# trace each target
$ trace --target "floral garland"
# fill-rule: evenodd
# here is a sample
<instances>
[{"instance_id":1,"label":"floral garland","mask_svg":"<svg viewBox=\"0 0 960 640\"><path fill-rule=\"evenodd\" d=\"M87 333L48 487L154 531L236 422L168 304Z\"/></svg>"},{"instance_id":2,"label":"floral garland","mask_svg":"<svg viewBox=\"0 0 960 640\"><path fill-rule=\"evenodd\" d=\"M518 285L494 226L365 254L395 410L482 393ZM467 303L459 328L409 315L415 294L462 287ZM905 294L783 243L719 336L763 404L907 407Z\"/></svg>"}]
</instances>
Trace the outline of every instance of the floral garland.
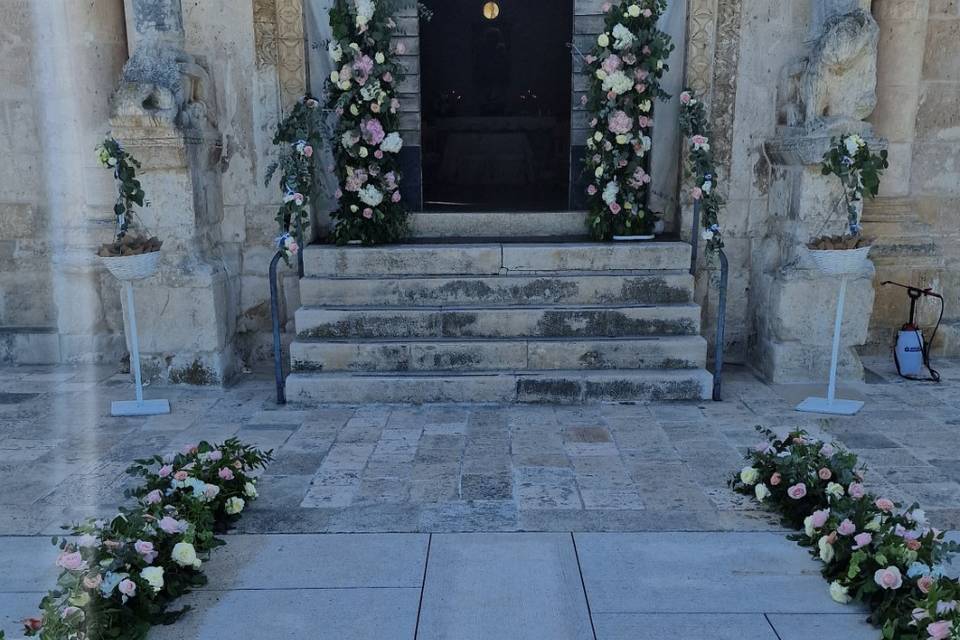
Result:
<instances>
[{"instance_id":1,"label":"floral garland","mask_svg":"<svg viewBox=\"0 0 960 640\"><path fill-rule=\"evenodd\" d=\"M888 166L888 152L882 149L879 154L874 154L867 143L860 135L848 134L831 140L831 147L823 156L822 175L836 175L843 185L848 219L849 234L854 236L859 235L863 229L860 223L861 208L858 204L866 194L872 198L877 196L882 173Z\"/></svg>"},{"instance_id":2,"label":"floral garland","mask_svg":"<svg viewBox=\"0 0 960 640\"><path fill-rule=\"evenodd\" d=\"M179 453L137 461L126 473L143 478L142 485L125 493L138 501L135 508L121 508L119 514L109 521L91 519L73 526L70 536L52 539L61 551L56 563L61 570L56 587L41 600L41 616L24 620L25 634L47 640L138 640L144 638L152 625L173 623L184 611L167 610L174 600L207 581L200 569L212 549L224 543L214 536L236 520L247 504L257 497L256 482L249 473L266 465L271 459L271 452L264 452L231 439L215 447L205 442L183 448Z\"/></svg>"},{"instance_id":3,"label":"floral garland","mask_svg":"<svg viewBox=\"0 0 960 640\"><path fill-rule=\"evenodd\" d=\"M652 144L650 133L654 100L670 97L661 88L660 80L668 68L665 62L673 48L669 35L657 29L657 22L666 6L666 0L622 0L615 5L604 4L605 25L592 54L584 57L586 69L590 76L590 85L581 103L595 116L589 124L593 131L586 143L585 171L590 181L587 190L589 208L588 225L591 236L598 240L608 240L614 235L635 235L651 233L657 216L645 208L650 181L648 155Z\"/></svg>"},{"instance_id":4,"label":"floral garland","mask_svg":"<svg viewBox=\"0 0 960 640\"><path fill-rule=\"evenodd\" d=\"M944 541L943 533L927 524L924 512L915 504L901 512L892 500L868 493L863 485L864 472L855 455L839 446L815 440L800 430L781 439L768 430L759 429L767 438L747 456L751 463L730 481L733 488L777 509L787 524L804 532L792 537L822 561L831 597L839 603L860 602L871 608L870 622L882 629L883 640L954 640L960 637L960 582L944 575L944 563L960 546Z\"/></svg>"},{"instance_id":5,"label":"floral garland","mask_svg":"<svg viewBox=\"0 0 960 640\"><path fill-rule=\"evenodd\" d=\"M404 54L404 44L390 45L397 25L392 17L401 3L396 0L335 0L329 14L333 37L327 49L334 69L327 84L328 107L339 116L331 141L335 163L334 169L340 185L336 193L338 208L332 215L336 222L333 239L340 245L353 240L368 244L392 242L402 238L407 230L407 220L399 189L401 177L398 155L404 143L399 132L400 101L397 97L397 83L403 78L403 70L393 54Z\"/></svg>"},{"instance_id":6,"label":"floral garland","mask_svg":"<svg viewBox=\"0 0 960 640\"><path fill-rule=\"evenodd\" d=\"M703 238L706 242L708 250L714 252L719 251L724 245L719 223L719 213L724 204L724 200L716 188L717 180L717 173L710 145L711 131L705 106L701 100L697 98L692 90L686 89L680 95L680 125L682 133L689 141L688 155L686 165L687 176L695 181L690 196L699 203Z\"/></svg>"},{"instance_id":7,"label":"floral garland","mask_svg":"<svg viewBox=\"0 0 960 640\"><path fill-rule=\"evenodd\" d=\"M278 169L281 174L279 183L283 196L283 203L277 212L276 219L281 233L275 240L277 248L284 251L284 258L289 264L289 259L299 251L303 236L310 224L309 205L316 200L316 151L325 141L323 114L320 103L309 94L295 104L290 114L278 124L273 143L281 148L279 159L271 164L267 169L265 182L268 186Z\"/></svg>"}]
</instances>

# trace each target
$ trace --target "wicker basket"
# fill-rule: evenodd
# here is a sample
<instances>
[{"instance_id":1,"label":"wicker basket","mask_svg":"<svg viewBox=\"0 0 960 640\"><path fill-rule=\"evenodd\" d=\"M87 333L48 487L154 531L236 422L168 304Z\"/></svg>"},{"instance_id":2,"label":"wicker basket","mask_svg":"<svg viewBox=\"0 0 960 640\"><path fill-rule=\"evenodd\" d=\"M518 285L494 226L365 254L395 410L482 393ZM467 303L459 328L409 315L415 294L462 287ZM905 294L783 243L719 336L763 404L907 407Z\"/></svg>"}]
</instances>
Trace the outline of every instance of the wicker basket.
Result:
<instances>
[{"instance_id":1,"label":"wicker basket","mask_svg":"<svg viewBox=\"0 0 960 640\"><path fill-rule=\"evenodd\" d=\"M819 250L813 249L809 250L809 254L821 272L832 275L848 275L862 271L871 248L869 246L856 249L838 250Z\"/></svg>"},{"instance_id":2,"label":"wicker basket","mask_svg":"<svg viewBox=\"0 0 960 640\"><path fill-rule=\"evenodd\" d=\"M115 278L121 281L127 281L143 279L152 276L157 270L159 263L161 251L153 252L130 256L108 257L100 257L101 261Z\"/></svg>"}]
</instances>

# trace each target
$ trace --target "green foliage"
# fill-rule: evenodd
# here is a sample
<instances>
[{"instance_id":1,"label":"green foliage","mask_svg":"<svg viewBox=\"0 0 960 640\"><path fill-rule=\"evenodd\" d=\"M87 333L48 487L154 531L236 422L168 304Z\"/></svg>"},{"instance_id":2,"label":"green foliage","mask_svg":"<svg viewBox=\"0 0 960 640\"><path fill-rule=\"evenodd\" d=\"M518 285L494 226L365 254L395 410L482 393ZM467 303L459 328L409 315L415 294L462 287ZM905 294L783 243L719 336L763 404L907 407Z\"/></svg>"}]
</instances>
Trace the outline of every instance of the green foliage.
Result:
<instances>
[{"instance_id":1,"label":"green foliage","mask_svg":"<svg viewBox=\"0 0 960 640\"><path fill-rule=\"evenodd\" d=\"M881 150L879 154L873 153L868 144L861 136L854 134L847 134L831 140L832 147L823 156L822 175L837 175L843 186L849 226L851 235L857 235L861 232L859 202L863 200L864 195L874 198L878 194L880 182L884 170L889 167L887 150Z\"/></svg>"},{"instance_id":2,"label":"green foliage","mask_svg":"<svg viewBox=\"0 0 960 640\"><path fill-rule=\"evenodd\" d=\"M711 251L719 251L724 245L719 223L719 214L725 203L717 187L718 179L715 162L710 144L712 133L704 103L689 88L681 93L680 129L689 144L687 159L685 167L687 176L695 183L690 196L700 203L700 221L707 248Z\"/></svg>"},{"instance_id":3,"label":"green foliage","mask_svg":"<svg viewBox=\"0 0 960 640\"><path fill-rule=\"evenodd\" d=\"M150 206L145 200L145 194L140 182L136 177L136 170L141 167L139 161L123 149L122 145L115 139L108 137L95 149L101 166L113 171L118 190L118 197L114 206L114 212L117 217L117 224L116 241L118 242L124 238L133 219L133 206Z\"/></svg>"},{"instance_id":4,"label":"green foliage","mask_svg":"<svg viewBox=\"0 0 960 640\"><path fill-rule=\"evenodd\" d=\"M604 17L604 27L591 54L584 58L589 84L584 103L587 112L592 115L590 136L586 142L585 173L589 183L587 189L589 212L587 223L590 235L596 240L608 240L615 235L645 235L651 233L658 215L647 209L649 154L652 142L649 134L655 100L670 97L661 87L661 79L669 68L666 61L674 47L669 36L657 28L657 21L667 5L665 0L622 0L613 4Z\"/></svg>"},{"instance_id":5,"label":"green foliage","mask_svg":"<svg viewBox=\"0 0 960 640\"><path fill-rule=\"evenodd\" d=\"M904 509L892 501L867 492L863 484L865 471L854 454L837 445L814 440L801 430L780 438L769 430L757 428L767 439L747 455L750 464L729 482L734 490L754 497L778 512L788 525L803 531L791 537L822 561L822 575L831 582L830 593L834 600L862 602L870 611L869 621L881 629L882 637L892 640L917 640L933 637L954 638L954 635L935 636L926 625L949 625L960 630L960 582L944 575L945 563L960 547L944 540L943 533L927 524L925 514L916 503Z\"/></svg>"},{"instance_id":6,"label":"green foliage","mask_svg":"<svg viewBox=\"0 0 960 640\"><path fill-rule=\"evenodd\" d=\"M354 240L366 244L390 243L403 238L407 232L407 215L400 198L399 187L402 177L399 167L400 137L400 108L397 86L405 74L397 58L403 47L392 45L398 26L393 17L402 6L412 6L413 2L361 0L335 0L329 14L333 37L327 49L335 69L327 83L327 108L338 116L331 137L331 148L335 160L334 169L339 184L337 209L331 214L335 221L334 240L340 245Z\"/></svg>"},{"instance_id":7,"label":"green foliage","mask_svg":"<svg viewBox=\"0 0 960 640\"><path fill-rule=\"evenodd\" d=\"M174 454L135 461L127 473L144 481L139 486L127 491L127 497L136 499L136 507L122 508L111 521L91 519L65 528L69 535L52 537L52 542L61 552L57 562L62 570L56 585L40 602L41 617L25 619L25 635L46 640L142 640L154 625L173 623L187 609L171 610L174 600L207 582L200 568L212 549L224 543L215 536L236 519L247 502L256 498L255 482L250 473L265 466L271 460L271 452L264 452L231 439L218 446L203 442Z\"/></svg>"}]
</instances>

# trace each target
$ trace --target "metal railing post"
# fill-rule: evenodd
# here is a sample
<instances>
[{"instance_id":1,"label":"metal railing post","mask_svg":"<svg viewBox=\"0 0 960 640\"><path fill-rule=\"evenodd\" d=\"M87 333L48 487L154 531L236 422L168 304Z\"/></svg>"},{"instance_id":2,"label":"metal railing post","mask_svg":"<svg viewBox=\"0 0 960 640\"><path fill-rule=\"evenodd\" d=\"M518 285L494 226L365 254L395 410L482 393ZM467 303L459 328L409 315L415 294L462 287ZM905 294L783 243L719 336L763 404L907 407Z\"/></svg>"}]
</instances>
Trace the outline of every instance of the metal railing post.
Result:
<instances>
[{"instance_id":1,"label":"metal railing post","mask_svg":"<svg viewBox=\"0 0 960 640\"><path fill-rule=\"evenodd\" d=\"M283 374L281 336L277 276L277 269L279 261L283 258L284 252L281 248L272 258L269 269L269 281L271 301L271 314L273 335L275 382L276 382L277 404L286 404Z\"/></svg>"},{"instance_id":2,"label":"metal railing post","mask_svg":"<svg viewBox=\"0 0 960 640\"><path fill-rule=\"evenodd\" d=\"M724 360L724 349L725 317L729 267L728 258L721 248L718 253L720 261L721 269L719 292L717 325L716 330L714 356L714 379L712 399L716 401L721 401L722 383L722 376Z\"/></svg>"}]
</instances>

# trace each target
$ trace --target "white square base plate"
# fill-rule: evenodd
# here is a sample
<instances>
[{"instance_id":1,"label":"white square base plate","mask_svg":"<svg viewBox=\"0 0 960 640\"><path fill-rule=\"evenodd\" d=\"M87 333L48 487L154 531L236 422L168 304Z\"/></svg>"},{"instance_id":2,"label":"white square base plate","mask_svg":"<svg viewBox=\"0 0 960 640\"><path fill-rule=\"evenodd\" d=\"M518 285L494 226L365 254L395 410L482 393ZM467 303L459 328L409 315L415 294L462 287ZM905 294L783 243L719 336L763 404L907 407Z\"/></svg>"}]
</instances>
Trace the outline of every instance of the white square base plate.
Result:
<instances>
[{"instance_id":1,"label":"white square base plate","mask_svg":"<svg viewBox=\"0 0 960 640\"><path fill-rule=\"evenodd\" d=\"M810 397L797 405L796 410L801 412L814 413L849 416L855 415L864 407L863 401L835 399L831 402L826 398L814 397Z\"/></svg>"},{"instance_id":2,"label":"white square base plate","mask_svg":"<svg viewBox=\"0 0 960 640\"><path fill-rule=\"evenodd\" d=\"M168 414L170 413L170 406L167 400L164 399L160 400L146 400L139 402L135 400L131 401L118 401L112 402L111 409L111 415L116 417L123 416L146 416Z\"/></svg>"}]
</instances>

